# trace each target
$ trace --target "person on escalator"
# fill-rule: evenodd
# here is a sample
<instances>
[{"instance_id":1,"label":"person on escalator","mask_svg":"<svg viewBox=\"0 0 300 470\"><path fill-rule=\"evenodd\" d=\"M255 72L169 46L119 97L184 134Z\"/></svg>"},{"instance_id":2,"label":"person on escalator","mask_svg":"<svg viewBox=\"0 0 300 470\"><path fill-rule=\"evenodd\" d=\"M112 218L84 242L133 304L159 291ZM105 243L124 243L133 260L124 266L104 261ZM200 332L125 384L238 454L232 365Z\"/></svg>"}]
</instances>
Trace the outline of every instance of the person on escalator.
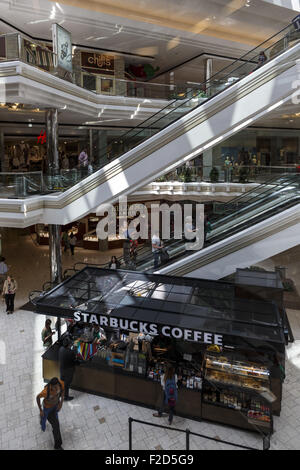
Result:
<instances>
[{"instance_id":1,"label":"person on escalator","mask_svg":"<svg viewBox=\"0 0 300 470\"><path fill-rule=\"evenodd\" d=\"M167 263L169 260L169 254L163 242L161 242L161 250L160 255L161 263L162 265Z\"/></svg>"},{"instance_id":2,"label":"person on escalator","mask_svg":"<svg viewBox=\"0 0 300 470\"><path fill-rule=\"evenodd\" d=\"M117 260L116 256L112 256L111 259L111 260L109 264L109 268L112 269L119 269L120 267L120 263L118 259Z\"/></svg>"},{"instance_id":3,"label":"person on escalator","mask_svg":"<svg viewBox=\"0 0 300 470\"><path fill-rule=\"evenodd\" d=\"M257 66L255 70L256 70L265 64L267 61L268 60L264 52L265 51L261 51L258 57L258 62Z\"/></svg>"},{"instance_id":4,"label":"person on escalator","mask_svg":"<svg viewBox=\"0 0 300 470\"><path fill-rule=\"evenodd\" d=\"M207 236L211 231L212 230L211 223L208 216L205 216L204 225L204 242L208 241L207 240Z\"/></svg>"}]
</instances>

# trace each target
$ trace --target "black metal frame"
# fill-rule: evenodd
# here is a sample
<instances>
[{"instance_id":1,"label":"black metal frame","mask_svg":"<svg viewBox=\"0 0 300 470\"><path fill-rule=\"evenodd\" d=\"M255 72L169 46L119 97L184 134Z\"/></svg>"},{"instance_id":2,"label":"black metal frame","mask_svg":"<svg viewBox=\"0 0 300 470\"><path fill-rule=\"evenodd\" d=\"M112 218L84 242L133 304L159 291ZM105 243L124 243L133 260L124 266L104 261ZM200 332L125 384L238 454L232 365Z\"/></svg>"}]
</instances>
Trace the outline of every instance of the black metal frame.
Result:
<instances>
[{"instance_id":1,"label":"black metal frame","mask_svg":"<svg viewBox=\"0 0 300 470\"><path fill-rule=\"evenodd\" d=\"M133 450L132 447L132 426L133 422L155 427L158 428L171 430L187 434L186 435L186 451L190 451L190 437L191 435L195 436L216 442L221 443L235 447L240 448L238 449L257 451L261 449L254 448L249 446L244 446L240 444L219 439L209 436L200 434L189 430L188 428L184 430L182 429L157 424L135 419L131 417L128 418L129 430L129 450ZM270 450L270 441L271 437L269 433L263 437L263 450Z\"/></svg>"}]
</instances>

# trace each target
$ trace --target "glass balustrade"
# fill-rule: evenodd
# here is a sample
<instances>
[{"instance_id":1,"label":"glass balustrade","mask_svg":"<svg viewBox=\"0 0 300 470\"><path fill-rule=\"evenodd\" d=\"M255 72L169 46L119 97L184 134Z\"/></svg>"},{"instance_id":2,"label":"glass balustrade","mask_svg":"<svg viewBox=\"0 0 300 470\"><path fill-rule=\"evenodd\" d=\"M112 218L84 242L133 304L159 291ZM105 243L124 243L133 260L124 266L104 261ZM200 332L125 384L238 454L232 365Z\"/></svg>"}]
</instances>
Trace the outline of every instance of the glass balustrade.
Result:
<instances>
[{"instance_id":1,"label":"glass balustrade","mask_svg":"<svg viewBox=\"0 0 300 470\"><path fill-rule=\"evenodd\" d=\"M121 135L118 139L120 145L108 155L106 146L100 149L88 171L72 171L68 173L60 172L54 177L44 177L42 188L47 191L61 191L65 190L120 156L125 152L135 147L181 117L231 86L238 81L260 69L266 62L271 60L299 42L300 33L294 29L294 25L290 25L285 28L215 74L207 81L197 85L194 89L189 86L185 91L181 90L179 98L177 91L172 90L172 96L176 98L171 100L164 107L144 121L137 127L133 128ZM55 56L51 50L28 40L19 34L12 34L0 36L0 41L5 41L5 47L0 49L6 51L5 56L0 60L21 60L51 73L60 74L53 66L55 62ZM262 167L244 167L239 169L233 168L229 174L222 176L222 171L219 172L219 180L238 182L260 182L277 171L274 167L270 168ZM167 89L164 85L161 89L157 84L141 83L135 82L129 86L141 86L144 94L151 96L153 90L163 90L163 95ZM75 67L73 74L65 74L62 78L76 83L76 74L80 72ZM126 80L121 80L124 91L129 85ZM196 173L190 177L196 180L200 175ZM179 175L178 178L187 178ZM282 171L279 166L278 172Z\"/></svg>"}]
</instances>

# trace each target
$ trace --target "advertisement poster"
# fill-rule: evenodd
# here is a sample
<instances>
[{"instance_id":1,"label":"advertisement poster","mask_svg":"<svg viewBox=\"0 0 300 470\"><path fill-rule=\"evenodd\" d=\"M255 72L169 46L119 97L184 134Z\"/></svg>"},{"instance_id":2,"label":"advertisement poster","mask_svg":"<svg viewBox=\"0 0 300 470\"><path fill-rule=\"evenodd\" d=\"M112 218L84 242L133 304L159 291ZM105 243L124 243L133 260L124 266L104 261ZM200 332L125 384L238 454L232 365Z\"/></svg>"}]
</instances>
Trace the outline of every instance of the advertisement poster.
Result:
<instances>
[{"instance_id":1,"label":"advertisement poster","mask_svg":"<svg viewBox=\"0 0 300 470\"><path fill-rule=\"evenodd\" d=\"M52 25L53 49L56 56L56 67L59 67L69 72L72 72L72 47L71 34L66 30L57 24Z\"/></svg>"}]
</instances>

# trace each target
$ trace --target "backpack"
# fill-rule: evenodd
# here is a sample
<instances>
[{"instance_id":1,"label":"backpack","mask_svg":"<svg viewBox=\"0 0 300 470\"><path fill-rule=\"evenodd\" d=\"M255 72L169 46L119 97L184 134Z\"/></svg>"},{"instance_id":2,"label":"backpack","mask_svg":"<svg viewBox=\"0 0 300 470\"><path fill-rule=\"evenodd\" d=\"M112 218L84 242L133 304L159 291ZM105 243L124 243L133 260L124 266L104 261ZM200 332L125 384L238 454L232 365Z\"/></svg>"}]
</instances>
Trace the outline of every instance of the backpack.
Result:
<instances>
[{"instance_id":1,"label":"backpack","mask_svg":"<svg viewBox=\"0 0 300 470\"><path fill-rule=\"evenodd\" d=\"M166 249L164 247L161 251L161 262L165 263L169 261L169 255Z\"/></svg>"},{"instance_id":2,"label":"backpack","mask_svg":"<svg viewBox=\"0 0 300 470\"><path fill-rule=\"evenodd\" d=\"M165 400L169 407L174 408L176 404L177 396L177 390L174 376L172 379L168 379L165 384Z\"/></svg>"}]
</instances>

